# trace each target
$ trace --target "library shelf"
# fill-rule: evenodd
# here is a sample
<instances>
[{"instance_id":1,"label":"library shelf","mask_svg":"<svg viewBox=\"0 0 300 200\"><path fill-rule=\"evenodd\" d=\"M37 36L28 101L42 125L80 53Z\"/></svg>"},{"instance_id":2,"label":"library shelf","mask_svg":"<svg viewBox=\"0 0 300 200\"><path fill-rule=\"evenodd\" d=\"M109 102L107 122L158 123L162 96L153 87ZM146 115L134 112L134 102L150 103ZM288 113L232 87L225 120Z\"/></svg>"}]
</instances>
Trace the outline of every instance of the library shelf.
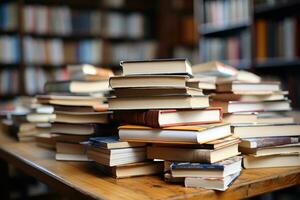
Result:
<instances>
[{"instance_id":1,"label":"library shelf","mask_svg":"<svg viewBox=\"0 0 300 200\"><path fill-rule=\"evenodd\" d=\"M265 4L259 5L254 7L254 15L262 15L274 13L275 14L279 14L277 13L286 10L290 11L290 9L296 9L300 7L300 1L298 0L294 0L292 1L288 1L285 3L276 3L275 5Z\"/></svg>"},{"instance_id":2,"label":"library shelf","mask_svg":"<svg viewBox=\"0 0 300 200\"><path fill-rule=\"evenodd\" d=\"M34 38L49 39L55 38L64 39L74 40L87 39L102 38L103 36L99 34L84 33L80 34L64 34L48 33L44 33L28 32L24 32L24 36L29 36Z\"/></svg>"},{"instance_id":3,"label":"library shelf","mask_svg":"<svg viewBox=\"0 0 300 200\"><path fill-rule=\"evenodd\" d=\"M200 29L200 33L204 36L214 36L219 34L223 34L225 33L234 31L246 28L250 26L251 24L250 19L248 22L248 20L246 21L239 22L232 24L218 27L207 24L203 24Z\"/></svg>"},{"instance_id":4,"label":"library shelf","mask_svg":"<svg viewBox=\"0 0 300 200\"><path fill-rule=\"evenodd\" d=\"M0 27L0 35L14 35L19 33L18 30L9 30L1 29Z\"/></svg>"},{"instance_id":5,"label":"library shelf","mask_svg":"<svg viewBox=\"0 0 300 200\"><path fill-rule=\"evenodd\" d=\"M279 58L270 58L263 61L256 61L254 65L256 66L254 67L258 69L261 68L277 68L296 67L300 67L300 58L292 60L290 60Z\"/></svg>"},{"instance_id":6,"label":"library shelf","mask_svg":"<svg viewBox=\"0 0 300 200\"><path fill-rule=\"evenodd\" d=\"M20 65L20 63L0 63L0 69L11 69L9 68L14 69L15 69L19 67Z\"/></svg>"}]
</instances>

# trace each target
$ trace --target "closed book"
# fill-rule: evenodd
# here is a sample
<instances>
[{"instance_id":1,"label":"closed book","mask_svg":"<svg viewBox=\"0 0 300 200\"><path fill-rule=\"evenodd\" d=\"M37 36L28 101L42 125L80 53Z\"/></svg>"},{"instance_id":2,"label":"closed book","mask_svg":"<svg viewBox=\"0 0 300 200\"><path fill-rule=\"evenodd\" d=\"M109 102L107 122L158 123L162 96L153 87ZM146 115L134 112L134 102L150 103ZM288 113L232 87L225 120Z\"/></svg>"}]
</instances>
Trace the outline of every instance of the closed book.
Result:
<instances>
[{"instance_id":1,"label":"closed book","mask_svg":"<svg viewBox=\"0 0 300 200\"><path fill-rule=\"evenodd\" d=\"M259 95L259 92L263 92L267 91L274 92L279 91L281 90L280 86L280 82L268 82L250 83L238 81L234 81L230 83L218 84L217 85L217 89L216 87L217 92L247 92L245 91L257 92Z\"/></svg>"},{"instance_id":2,"label":"closed book","mask_svg":"<svg viewBox=\"0 0 300 200\"><path fill-rule=\"evenodd\" d=\"M128 75L147 74L152 74L150 75L157 74L185 74L190 76L192 75L192 71L191 66L188 60L186 59L155 59L151 60L147 60L125 61L121 61L120 64L122 66L123 70L123 75Z\"/></svg>"},{"instance_id":3,"label":"closed book","mask_svg":"<svg viewBox=\"0 0 300 200\"><path fill-rule=\"evenodd\" d=\"M300 134L300 124L296 123L282 124L258 124L255 123L251 124L233 124L232 126L232 130L233 134L237 137L244 138L251 138L256 137L260 138L267 137L290 136L299 136Z\"/></svg>"},{"instance_id":4,"label":"closed book","mask_svg":"<svg viewBox=\"0 0 300 200\"><path fill-rule=\"evenodd\" d=\"M61 142L78 143L83 142L88 140L90 136L91 135L74 135L59 133L60 134L56 133L55 132L56 137L55 138L56 142ZM53 134L52 132L51 134Z\"/></svg>"},{"instance_id":5,"label":"closed book","mask_svg":"<svg viewBox=\"0 0 300 200\"><path fill-rule=\"evenodd\" d=\"M60 153L56 153L55 158L58 161L79 161L84 162L91 161L87 156L86 154L76 154Z\"/></svg>"},{"instance_id":6,"label":"closed book","mask_svg":"<svg viewBox=\"0 0 300 200\"><path fill-rule=\"evenodd\" d=\"M215 90L216 88L216 84L212 82L203 81L200 79L197 78L193 78L188 80L187 79L186 86L193 88L196 88L206 90Z\"/></svg>"},{"instance_id":7,"label":"closed book","mask_svg":"<svg viewBox=\"0 0 300 200\"><path fill-rule=\"evenodd\" d=\"M186 87L182 88L172 87L156 88L152 87L150 88L146 87L148 88L118 88L114 89L114 92L115 96L120 97L137 97L146 96L150 97L169 96L189 95L194 96L203 95L203 93L201 89L192 88Z\"/></svg>"},{"instance_id":8,"label":"closed book","mask_svg":"<svg viewBox=\"0 0 300 200\"><path fill-rule=\"evenodd\" d=\"M239 151L243 153L244 154L250 154L253 156L259 157L261 156L280 155L296 153L300 154L300 143L296 143L294 144L288 144L284 145L274 146L259 148L251 148L239 147Z\"/></svg>"},{"instance_id":9,"label":"closed book","mask_svg":"<svg viewBox=\"0 0 300 200\"><path fill-rule=\"evenodd\" d=\"M86 154L87 148L87 147L82 144L76 143L57 142L56 145L56 151L57 153L72 154Z\"/></svg>"},{"instance_id":10,"label":"closed book","mask_svg":"<svg viewBox=\"0 0 300 200\"><path fill-rule=\"evenodd\" d=\"M157 128L161 127L165 127L185 125L195 125L211 123L221 122L222 118L222 110L219 108L209 108L205 109L201 109L179 110L158 110L136 111L118 111L114 112L114 119L122 123L129 124L133 124L153 127Z\"/></svg>"},{"instance_id":11,"label":"closed book","mask_svg":"<svg viewBox=\"0 0 300 200\"><path fill-rule=\"evenodd\" d=\"M228 101L212 101L211 100L210 105L214 107L220 107L222 108L224 113L228 113L247 112L251 112L270 111L287 111L291 110L290 100L280 100L278 101L273 101L253 102L231 101L227 102Z\"/></svg>"},{"instance_id":12,"label":"closed book","mask_svg":"<svg viewBox=\"0 0 300 200\"><path fill-rule=\"evenodd\" d=\"M241 171L242 165L242 157L240 156L233 156L235 157L228 158L216 163L209 164L193 162L173 162L171 165L171 172L173 177L193 177L214 178L222 178L234 173Z\"/></svg>"},{"instance_id":13,"label":"closed book","mask_svg":"<svg viewBox=\"0 0 300 200\"><path fill-rule=\"evenodd\" d=\"M267 24L266 20L260 19L256 21L255 26L255 34L256 42L255 40L256 48L256 58L260 61L264 61L267 57Z\"/></svg>"},{"instance_id":14,"label":"closed book","mask_svg":"<svg viewBox=\"0 0 300 200\"><path fill-rule=\"evenodd\" d=\"M181 95L179 96L170 96L152 97L120 98L110 98L108 99L109 109L112 110L130 110L153 109L189 109L194 108L192 109L201 108L205 108L209 107L209 100L208 96L202 95L204 96L187 96Z\"/></svg>"},{"instance_id":15,"label":"closed book","mask_svg":"<svg viewBox=\"0 0 300 200\"><path fill-rule=\"evenodd\" d=\"M142 176L158 174L163 172L163 163L161 162L157 162L150 161L146 162L142 162L127 164L116 166L110 167L103 165L98 164L96 165L99 170L106 174L110 175L115 178L125 178L138 176Z\"/></svg>"},{"instance_id":16,"label":"closed book","mask_svg":"<svg viewBox=\"0 0 300 200\"><path fill-rule=\"evenodd\" d=\"M257 114L252 112L240 112L235 113L227 113L223 115L223 122L226 123L237 124L241 123L245 123L250 124L248 123L253 123L257 122Z\"/></svg>"},{"instance_id":17,"label":"closed book","mask_svg":"<svg viewBox=\"0 0 300 200\"><path fill-rule=\"evenodd\" d=\"M233 67L217 61L210 61L212 62L203 63L195 65L193 65L192 69L194 74L198 74L212 76L220 76L227 77L234 76L237 74L237 70Z\"/></svg>"},{"instance_id":18,"label":"closed book","mask_svg":"<svg viewBox=\"0 0 300 200\"><path fill-rule=\"evenodd\" d=\"M119 141L119 138L116 136L110 136L106 137L93 137L89 139L89 141L90 145L94 146L98 148L113 149L121 148L138 147L146 146L146 144L145 143L135 142L129 142Z\"/></svg>"},{"instance_id":19,"label":"closed book","mask_svg":"<svg viewBox=\"0 0 300 200\"><path fill-rule=\"evenodd\" d=\"M121 141L145 142L160 143L173 143L192 144L205 143L231 135L230 125L226 124L218 123L220 124L215 124L192 126L179 126L156 129L149 127L133 125L125 125L119 127L119 137Z\"/></svg>"},{"instance_id":20,"label":"closed book","mask_svg":"<svg viewBox=\"0 0 300 200\"><path fill-rule=\"evenodd\" d=\"M56 113L56 116L54 122L67 123L79 124L86 123L108 123L109 119L109 116L110 112L101 112L103 113L97 112L94 112L90 113L86 113L74 114Z\"/></svg>"},{"instance_id":21,"label":"closed book","mask_svg":"<svg viewBox=\"0 0 300 200\"><path fill-rule=\"evenodd\" d=\"M136 87L143 88L154 87L163 88L168 87L181 88L185 88L186 86L186 81L188 78L188 76L184 76L183 74L182 76L176 75L178 76L170 75L136 75L134 76L115 76L110 78L109 81L110 87L114 89L119 88L138 88Z\"/></svg>"},{"instance_id":22,"label":"closed book","mask_svg":"<svg viewBox=\"0 0 300 200\"><path fill-rule=\"evenodd\" d=\"M47 82L44 87L44 91L47 93L88 93L105 91L109 90L108 83L107 81L55 81L51 82Z\"/></svg>"},{"instance_id":23,"label":"closed book","mask_svg":"<svg viewBox=\"0 0 300 200\"><path fill-rule=\"evenodd\" d=\"M246 148L260 148L276 146L290 144L300 143L300 136L281 136L283 137L277 136L279 137L272 137L254 138L249 138L243 139L239 145L240 146Z\"/></svg>"},{"instance_id":24,"label":"closed book","mask_svg":"<svg viewBox=\"0 0 300 200\"><path fill-rule=\"evenodd\" d=\"M191 177L185 178L184 185L189 188L200 188L216 190L223 191L227 190L238 177L239 177L240 173L241 172L236 172L236 173L229 175L223 178L201 178Z\"/></svg>"},{"instance_id":25,"label":"closed book","mask_svg":"<svg viewBox=\"0 0 300 200\"><path fill-rule=\"evenodd\" d=\"M176 161L196 162L211 163L217 162L234 156L235 156L239 154L238 149L238 144L234 144L229 146L222 148L214 150L206 149L182 148L170 147L165 147L153 146L147 147L147 155L148 159L158 159Z\"/></svg>"},{"instance_id":26,"label":"closed book","mask_svg":"<svg viewBox=\"0 0 300 200\"><path fill-rule=\"evenodd\" d=\"M294 154L276 155L265 156L257 157L249 155L244 156L243 161L243 167L246 169L259 168L263 168L282 167L299 167L300 165L300 157L299 153Z\"/></svg>"}]
</instances>

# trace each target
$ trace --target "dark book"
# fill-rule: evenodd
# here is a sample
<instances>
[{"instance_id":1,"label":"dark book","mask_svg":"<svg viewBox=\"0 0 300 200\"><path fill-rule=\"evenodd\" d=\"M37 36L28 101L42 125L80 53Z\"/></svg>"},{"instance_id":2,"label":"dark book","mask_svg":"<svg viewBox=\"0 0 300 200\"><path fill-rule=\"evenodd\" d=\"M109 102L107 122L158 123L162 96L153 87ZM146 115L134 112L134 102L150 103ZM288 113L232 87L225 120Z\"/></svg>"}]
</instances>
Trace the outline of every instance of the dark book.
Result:
<instances>
[{"instance_id":1,"label":"dark book","mask_svg":"<svg viewBox=\"0 0 300 200\"><path fill-rule=\"evenodd\" d=\"M55 138L56 142L63 142L78 143L86 141L89 139L90 135L71 135L59 133L60 134L56 133L58 134L55 133L56 137Z\"/></svg>"},{"instance_id":2,"label":"dark book","mask_svg":"<svg viewBox=\"0 0 300 200\"><path fill-rule=\"evenodd\" d=\"M93 112L95 111L93 107L91 106L68 106L54 105L54 111L57 112L57 111L60 112Z\"/></svg>"},{"instance_id":3,"label":"dark book","mask_svg":"<svg viewBox=\"0 0 300 200\"><path fill-rule=\"evenodd\" d=\"M299 143L300 141L300 136L287 136L285 137L274 137L256 138L251 138L243 139L239 146L246 148L260 148L276 146L282 145Z\"/></svg>"},{"instance_id":4,"label":"dark book","mask_svg":"<svg viewBox=\"0 0 300 200\"><path fill-rule=\"evenodd\" d=\"M204 109L182 110L158 110L136 111L118 111L114 112L114 119L122 123L129 124L134 124L160 128L159 127L181 126L182 125L195 125L211 123L216 123L221 122L222 118L222 110L219 108L207 108L209 109Z\"/></svg>"},{"instance_id":5,"label":"dark book","mask_svg":"<svg viewBox=\"0 0 300 200\"><path fill-rule=\"evenodd\" d=\"M117 135L113 135L115 136L103 137L93 137L89 139L89 144L97 148L101 148L112 149L121 148L138 147L144 146L147 144L143 143L133 142L129 142L119 141L119 139Z\"/></svg>"}]
</instances>

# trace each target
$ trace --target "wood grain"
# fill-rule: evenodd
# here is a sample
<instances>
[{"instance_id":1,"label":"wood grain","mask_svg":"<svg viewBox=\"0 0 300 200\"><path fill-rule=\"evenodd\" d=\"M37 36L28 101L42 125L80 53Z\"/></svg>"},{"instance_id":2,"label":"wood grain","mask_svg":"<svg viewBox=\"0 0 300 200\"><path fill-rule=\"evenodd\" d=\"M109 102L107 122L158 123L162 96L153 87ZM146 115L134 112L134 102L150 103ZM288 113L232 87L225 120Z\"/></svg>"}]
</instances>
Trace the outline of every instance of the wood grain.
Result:
<instances>
[{"instance_id":1,"label":"wood grain","mask_svg":"<svg viewBox=\"0 0 300 200\"><path fill-rule=\"evenodd\" d=\"M92 163L63 162L54 160L54 152L37 146L33 143L21 143L15 142L4 135L0 133L0 157L23 171L47 184L59 193L67 195L72 198L81 199L175 199L181 199L185 198L192 199L206 198L213 199L228 199L245 198L272 191L292 186L300 183L300 168L298 167L243 170L241 175L226 192L217 192L217 191L193 188L186 188L181 185L165 183L159 176L149 176L119 179L114 179L104 175L97 171Z\"/></svg>"}]
</instances>

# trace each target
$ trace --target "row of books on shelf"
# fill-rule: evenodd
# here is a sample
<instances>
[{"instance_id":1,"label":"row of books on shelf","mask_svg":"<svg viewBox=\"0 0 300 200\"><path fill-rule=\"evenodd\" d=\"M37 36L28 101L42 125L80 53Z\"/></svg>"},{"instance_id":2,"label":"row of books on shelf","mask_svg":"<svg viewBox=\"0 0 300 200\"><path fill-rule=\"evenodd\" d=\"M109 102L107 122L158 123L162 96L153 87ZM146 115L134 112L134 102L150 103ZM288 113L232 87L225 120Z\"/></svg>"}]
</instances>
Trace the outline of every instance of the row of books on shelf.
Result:
<instances>
[{"instance_id":1,"label":"row of books on shelf","mask_svg":"<svg viewBox=\"0 0 300 200\"><path fill-rule=\"evenodd\" d=\"M288 17L277 21L265 19L260 19L256 20L255 25L256 26L255 31L256 38L255 42L256 48L256 57L260 62L268 58L281 58L289 60L292 60L300 56L300 46L299 42L300 24L300 17Z\"/></svg>"},{"instance_id":2,"label":"row of books on shelf","mask_svg":"<svg viewBox=\"0 0 300 200\"><path fill-rule=\"evenodd\" d=\"M208 38L203 38L200 43L200 56L202 61L207 61L216 59L221 60L227 60L236 61L236 63L231 63L237 65L239 64L239 60L250 60L251 58L251 51L249 47L251 46L250 32L246 30L244 30L239 33L232 36L221 38L214 38L216 37Z\"/></svg>"},{"instance_id":3,"label":"row of books on shelf","mask_svg":"<svg viewBox=\"0 0 300 200\"><path fill-rule=\"evenodd\" d=\"M299 124L295 123L293 118L282 114L291 110L290 102L286 96L288 92L282 90L280 82L268 82L262 81L261 77L249 72L239 71L232 67L215 61L196 65L192 68L186 59L166 59L168 60L134 61L122 61L123 75L113 76L108 73L95 81L90 81L85 78L79 80L72 75L69 81L47 82L44 87L46 94L37 96L37 101L40 105L31 106L30 110L23 115L23 124L32 124L14 129L16 136L21 140L32 140L35 136L38 145L49 148L56 149L56 161L93 161L99 171L116 178L156 174L161 174L167 182L183 184L187 187L198 187L223 191L229 188L239 176L242 170L242 165L245 169L258 168L299 166L299 154L300 150L299 141ZM1 121L7 129L12 128L11 124L19 122L12 117ZM41 127L40 123L46 123L47 127ZM80 67L78 72L85 72ZM245 157L239 156L241 152Z\"/></svg>"},{"instance_id":4,"label":"row of books on shelf","mask_svg":"<svg viewBox=\"0 0 300 200\"><path fill-rule=\"evenodd\" d=\"M241 0L243 1L229 0L224 1L222 0L213 0L211 1L203 1L204 3L204 24L208 26L209 27L224 27L235 24L240 23L248 22L250 18L250 0Z\"/></svg>"},{"instance_id":5,"label":"row of books on shelf","mask_svg":"<svg viewBox=\"0 0 300 200\"><path fill-rule=\"evenodd\" d=\"M143 14L134 12L127 14L116 12L103 12L95 10L73 10L69 7L65 6L52 6L30 5L25 5L23 11L24 31L25 33L48 34L66 35L77 34L103 35L111 37L116 37L141 38L147 35L148 37L150 30L147 17ZM6 3L1 5L1 15L0 28L6 30L16 30L18 27L17 19L18 20L17 3Z\"/></svg>"},{"instance_id":6,"label":"row of books on shelf","mask_svg":"<svg viewBox=\"0 0 300 200\"><path fill-rule=\"evenodd\" d=\"M17 95L19 92L19 72L18 70L8 69L4 69L0 70L0 94L1 96L10 95Z\"/></svg>"},{"instance_id":7,"label":"row of books on shelf","mask_svg":"<svg viewBox=\"0 0 300 200\"><path fill-rule=\"evenodd\" d=\"M103 40L97 39L90 39L75 41L66 41L59 39L38 39L26 36L23 40L24 48L24 61L28 64L44 64L61 65L77 63L87 63L98 64L103 63L116 64L121 59L127 57L131 59L151 59L156 56L157 48L157 43L150 41L132 42L113 43L115 44L104 43ZM20 46L18 37L10 36L0 36L0 47L5 50L0 56L1 63L18 63L20 59Z\"/></svg>"}]
</instances>

